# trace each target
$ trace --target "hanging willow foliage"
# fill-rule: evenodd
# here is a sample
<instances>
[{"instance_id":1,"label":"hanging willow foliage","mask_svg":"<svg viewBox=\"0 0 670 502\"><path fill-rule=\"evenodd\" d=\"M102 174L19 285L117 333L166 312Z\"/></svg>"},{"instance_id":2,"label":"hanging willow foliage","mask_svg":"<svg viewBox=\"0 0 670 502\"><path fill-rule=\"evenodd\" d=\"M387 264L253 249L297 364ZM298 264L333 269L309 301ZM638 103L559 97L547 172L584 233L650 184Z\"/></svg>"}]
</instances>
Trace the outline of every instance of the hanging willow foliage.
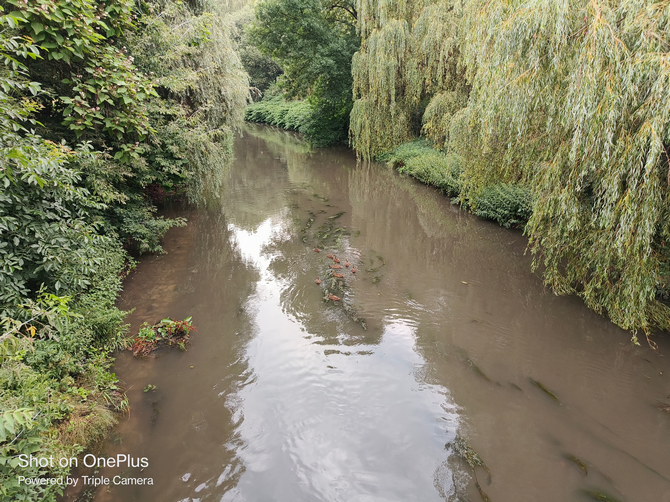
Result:
<instances>
[{"instance_id":1,"label":"hanging willow foliage","mask_svg":"<svg viewBox=\"0 0 670 502\"><path fill-rule=\"evenodd\" d=\"M352 64L355 102L350 121L350 142L361 157L369 158L388 150L411 138L413 134L412 116L422 112L424 98L439 92L456 92L458 96L453 103L463 104L468 92L463 70L458 66L457 27L459 9L455 9L450 2L407 2L362 0L357 3L359 27L362 37L362 48L354 57ZM433 119L429 128L445 138L441 119Z\"/></svg>"},{"instance_id":2,"label":"hanging willow foliage","mask_svg":"<svg viewBox=\"0 0 670 502\"><path fill-rule=\"evenodd\" d=\"M670 310L656 301L657 287L668 259L668 154L670 144L670 2L616 1L604 2L535 0L530 2L476 1L468 4L463 23L462 51L474 87L467 120L477 125L475 141L486 143L497 153L498 163L488 164L486 177L529 179L535 188L534 213L527 227L537 264L545 267L545 279L559 294L577 293L596 311L606 313L618 324L627 329L670 328ZM474 162L470 174L476 178L483 170L481 163Z\"/></svg>"},{"instance_id":3,"label":"hanging willow foliage","mask_svg":"<svg viewBox=\"0 0 670 502\"><path fill-rule=\"evenodd\" d=\"M355 101L350 117L350 136L357 151L381 151L392 147L411 138L409 123L409 109L413 101L412 93L406 92L405 62L409 51L409 34L407 22L403 20L392 20L383 27L372 32L359 52L355 54L352 63L354 96L365 96Z\"/></svg>"},{"instance_id":4,"label":"hanging willow foliage","mask_svg":"<svg viewBox=\"0 0 670 502\"><path fill-rule=\"evenodd\" d=\"M232 21L212 2L202 0L188 4L167 0L156 0L145 4L146 12L142 19L143 29L134 34L129 41L138 66L156 79L161 96L168 99L153 112L159 117L154 142L163 143L176 150L189 166L189 194L192 200L201 201L206 188L214 194L232 157L233 130L241 124L249 93L249 82L230 37ZM168 106L170 99L181 105L177 108Z\"/></svg>"},{"instance_id":5,"label":"hanging willow foliage","mask_svg":"<svg viewBox=\"0 0 670 502\"><path fill-rule=\"evenodd\" d=\"M188 100L191 106L197 107L197 113L202 114L211 125L238 124L242 121L248 95L248 80L230 39L231 23L224 15L215 11L196 13L181 2L173 2L169 0L158 0L148 5L149 10L144 19L146 24L141 32L135 34L131 41L136 61L143 69L152 71L159 84L180 100Z\"/></svg>"},{"instance_id":6,"label":"hanging willow foliage","mask_svg":"<svg viewBox=\"0 0 670 502\"><path fill-rule=\"evenodd\" d=\"M429 101L423 116L423 133L463 159L462 198L468 199L495 183L521 184L533 190L533 214L526 229L535 258L534 267L543 266L545 280L558 294L579 294L592 309L610 316L615 323L629 330L670 329L670 310L659 300L670 281L668 199L670 132L670 1L524 0L491 0L418 2L410 8L403 2L359 0L358 7L363 45L354 62L354 95L357 100L351 122L351 143L362 157L370 158L411 135L410 115L420 102ZM384 31L403 21L407 29ZM391 45L402 43L402 52Z\"/></svg>"}]
</instances>

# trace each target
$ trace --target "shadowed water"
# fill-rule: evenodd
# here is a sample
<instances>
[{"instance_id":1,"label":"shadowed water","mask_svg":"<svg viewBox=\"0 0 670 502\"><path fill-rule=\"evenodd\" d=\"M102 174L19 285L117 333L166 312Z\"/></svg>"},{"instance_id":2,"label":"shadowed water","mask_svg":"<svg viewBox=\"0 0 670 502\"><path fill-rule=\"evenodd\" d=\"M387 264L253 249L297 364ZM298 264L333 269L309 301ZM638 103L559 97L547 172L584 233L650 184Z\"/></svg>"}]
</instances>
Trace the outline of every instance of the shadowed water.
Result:
<instances>
[{"instance_id":1,"label":"shadowed water","mask_svg":"<svg viewBox=\"0 0 670 502\"><path fill-rule=\"evenodd\" d=\"M630 344L630 335L585 308L578 299L557 297L544 289L540 277L531 273L523 236L460 211L439 194L378 164L358 164L347 149L310 150L293 135L267 128L249 126L235 144L235 159L218 194L211 194L206 208L172 210L189 219L189 226L168 232L164 256L145 258L126 284L120 307L137 309L128 317L135 331L141 322L192 316L197 331L187 352L173 351L143 362L125 353L117 357L116 372L129 388L132 414L123 419L106 453L148 457L149 465L142 473L129 469L122 475L153 477L155 486L105 487L95 493L95 501L476 501L488 497L495 502L597 500L598 492L620 501L670 502L670 415L656 407L660 401L670 405L669 343L660 337L659 352ZM468 444L486 465L473 470L463 457ZM329 252L340 258L342 269L330 270ZM341 300L324 302L325 288ZM122 473L119 469L102 469L106 477ZM154 392L141 391L148 383L158 386ZM329 277L342 272L342 286Z\"/></svg>"}]
</instances>

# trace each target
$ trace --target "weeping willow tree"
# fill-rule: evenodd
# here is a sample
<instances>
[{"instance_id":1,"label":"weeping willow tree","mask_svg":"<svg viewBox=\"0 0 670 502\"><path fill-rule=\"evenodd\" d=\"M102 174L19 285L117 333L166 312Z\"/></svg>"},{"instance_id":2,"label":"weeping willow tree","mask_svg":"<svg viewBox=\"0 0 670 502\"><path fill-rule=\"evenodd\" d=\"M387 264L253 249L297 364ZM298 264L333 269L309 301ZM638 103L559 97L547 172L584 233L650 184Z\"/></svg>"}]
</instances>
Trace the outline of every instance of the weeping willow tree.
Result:
<instances>
[{"instance_id":1,"label":"weeping willow tree","mask_svg":"<svg viewBox=\"0 0 670 502\"><path fill-rule=\"evenodd\" d=\"M465 105L469 89L458 56L458 21L461 9L451 2L426 0L417 2L360 0L357 4L359 27L362 38L361 50L354 56L352 67L354 79L353 90L355 101L350 124L350 141L361 157L369 158L392 148L414 136L421 128L421 116L425 107L428 114L424 120L425 133L434 139L444 142L449 124L445 122L445 113L450 116Z\"/></svg>"},{"instance_id":2,"label":"weeping willow tree","mask_svg":"<svg viewBox=\"0 0 670 502\"><path fill-rule=\"evenodd\" d=\"M225 2L221 4L200 0L186 4L169 0L158 0L145 3L145 14L140 20L143 26L129 41L136 65L154 78L162 100L154 104L153 117L157 126L154 142L161 152L157 155L166 165L182 162L190 166L188 171L191 196L198 201L205 187L215 192L220 182L220 176L231 160L233 132L242 122L249 94L248 76L243 68L230 37L233 21L222 11L229 7Z\"/></svg>"},{"instance_id":3,"label":"weeping willow tree","mask_svg":"<svg viewBox=\"0 0 670 502\"><path fill-rule=\"evenodd\" d=\"M670 1L650 2L630 0L602 2L579 0L560 2L537 0L524 2L478 1L468 3L462 22L461 49L473 89L467 110L459 116L461 135L452 139L455 148L471 153L475 144L484 152L474 157L465 174L474 190L491 178L531 183L535 193L532 217L527 227L531 247L536 257L535 266L543 265L546 281L558 294L578 293L591 309L608 314L614 322L627 329L648 331L654 327L670 328L670 310L658 301L659 286L666 282L669 238L668 167L670 144Z\"/></svg>"},{"instance_id":4,"label":"weeping willow tree","mask_svg":"<svg viewBox=\"0 0 670 502\"><path fill-rule=\"evenodd\" d=\"M464 159L460 183L462 200L474 199L483 189L497 183L525 186L533 192L533 214L526 228L535 258L533 266L543 268L545 280L559 294L578 294L590 308L607 315L622 328L648 333L655 328L670 329L670 310L660 300L668 296L666 284L670 283L668 208L670 129L670 2L621 1L477 0L466 3L441 1L407 4L400 1L360 0L358 7L363 44L353 63L355 102L349 138L361 157L369 158L413 136L411 115L427 103L422 119L422 132L447 151Z\"/></svg>"}]
</instances>

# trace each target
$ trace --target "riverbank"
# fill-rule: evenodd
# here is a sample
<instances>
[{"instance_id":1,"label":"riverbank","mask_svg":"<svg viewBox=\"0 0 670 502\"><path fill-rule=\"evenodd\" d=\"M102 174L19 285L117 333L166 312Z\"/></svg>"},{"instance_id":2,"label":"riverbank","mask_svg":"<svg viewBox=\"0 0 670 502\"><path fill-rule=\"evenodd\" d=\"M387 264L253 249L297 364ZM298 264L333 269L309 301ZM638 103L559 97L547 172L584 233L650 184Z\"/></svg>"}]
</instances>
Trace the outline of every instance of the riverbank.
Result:
<instances>
[{"instance_id":1,"label":"riverbank","mask_svg":"<svg viewBox=\"0 0 670 502\"><path fill-rule=\"evenodd\" d=\"M126 346L125 313L114 305L133 257L162 253L161 241L169 228L186 224L183 219L166 219L155 212L165 197L181 193L195 201L204 190L217 184L230 162L234 130L240 125L249 94L249 80L231 39L230 9L217 1L165 2L160 0L99 2L58 0L45 3L8 1L0 4L0 82L0 376L0 499L54 501L62 486L19 483L18 479L60 479L69 472L70 460L97 447L129 403L112 369L115 351ZM22 466L20 460L24 454L50 460Z\"/></svg>"},{"instance_id":2,"label":"riverbank","mask_svg":"<svg viewBox=\"0 0 670 502\"><path fill-rule=\"evenodd\" d=\"M55 501L65 486L57 484L29 484L20 482L20 478L53 478L67 476L70 472L69 460L98 447L128 408L128 400L118 379L111 369L114 362L114 353L125 346L125 314L114 305L129 266L125 253L119 248L110 248L89 289L78 295L62 297L42 293L35 302L27 302L23 308L30 319L13 327L0 346L0 385L3 408L11 410L0 415L0 500L26 500ZM42 459L56 459L50 462L22 465L19 461L22 455L33 455ZM24 337L21 333L27 331L32 337Z\"/></svg>"},{"instance_id":3,"label":"riverbank","mask_svg":"<svg viewBox=\"0 0 670 502\"><path fill-rule=\"evenodd\" d=\"M504 183L500 183L488 186L462 198L462 185L469 181L463 178L463 158L453 153L447 154L432 147L432 143L423 137L403 144L390 152L377 155L376 160L387 164L402 173L411 176L425 184L436 188L445 195L452 198L452 202L457 204L483 219L495 221L505 228L523 228L532 213L532 197L530 191L522 187Z\"/></svg>"}]
</instances>

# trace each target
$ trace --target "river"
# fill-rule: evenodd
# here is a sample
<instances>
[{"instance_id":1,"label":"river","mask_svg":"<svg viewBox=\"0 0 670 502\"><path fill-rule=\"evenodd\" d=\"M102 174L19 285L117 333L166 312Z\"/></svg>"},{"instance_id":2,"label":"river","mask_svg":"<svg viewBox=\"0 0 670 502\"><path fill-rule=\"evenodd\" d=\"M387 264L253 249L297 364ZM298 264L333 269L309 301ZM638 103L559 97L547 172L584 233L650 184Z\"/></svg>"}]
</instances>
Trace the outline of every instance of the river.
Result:
<instances>
[{"instance_id":1,"label":"river","mask_svg":"<svg viewBox=\"0 0 670 502\"><path fill-rule=\"evenodd\" d=\"M462 212L444 196L378 163L359 163L346 147L311 151L295 135L267 127L247 125L235 144L235 162L226 173L220 190L199 208L172 208L167 214L187 217L189 226L168 231L162 256L144 258L126 283L119 307L136 310L127 318L135 332L141 322L192 316L197 330L186 353L175 349L144 361L122 352L114 370L128 388L132 412L122 420L106 451L148 458L148 468L125 470L123 476L152 477L154 486L108 486L95 492L95 501L287 501L449 501L542 502L596 500L599 493L620 501L670 502L670 414L658 409L659 403L670 403L670 345L664 336L657 337L659 351L630 343L631 335L586 308L578 298L554 296L531 271L525 236ZM473 469L463 458L474 451L487 466ZM327 253L339 257L341 269L332 269ZM117 475L120 469L103 469L102 474ZM341 300L323 300L329 292Z\"/></svg>"}]
</instances>

